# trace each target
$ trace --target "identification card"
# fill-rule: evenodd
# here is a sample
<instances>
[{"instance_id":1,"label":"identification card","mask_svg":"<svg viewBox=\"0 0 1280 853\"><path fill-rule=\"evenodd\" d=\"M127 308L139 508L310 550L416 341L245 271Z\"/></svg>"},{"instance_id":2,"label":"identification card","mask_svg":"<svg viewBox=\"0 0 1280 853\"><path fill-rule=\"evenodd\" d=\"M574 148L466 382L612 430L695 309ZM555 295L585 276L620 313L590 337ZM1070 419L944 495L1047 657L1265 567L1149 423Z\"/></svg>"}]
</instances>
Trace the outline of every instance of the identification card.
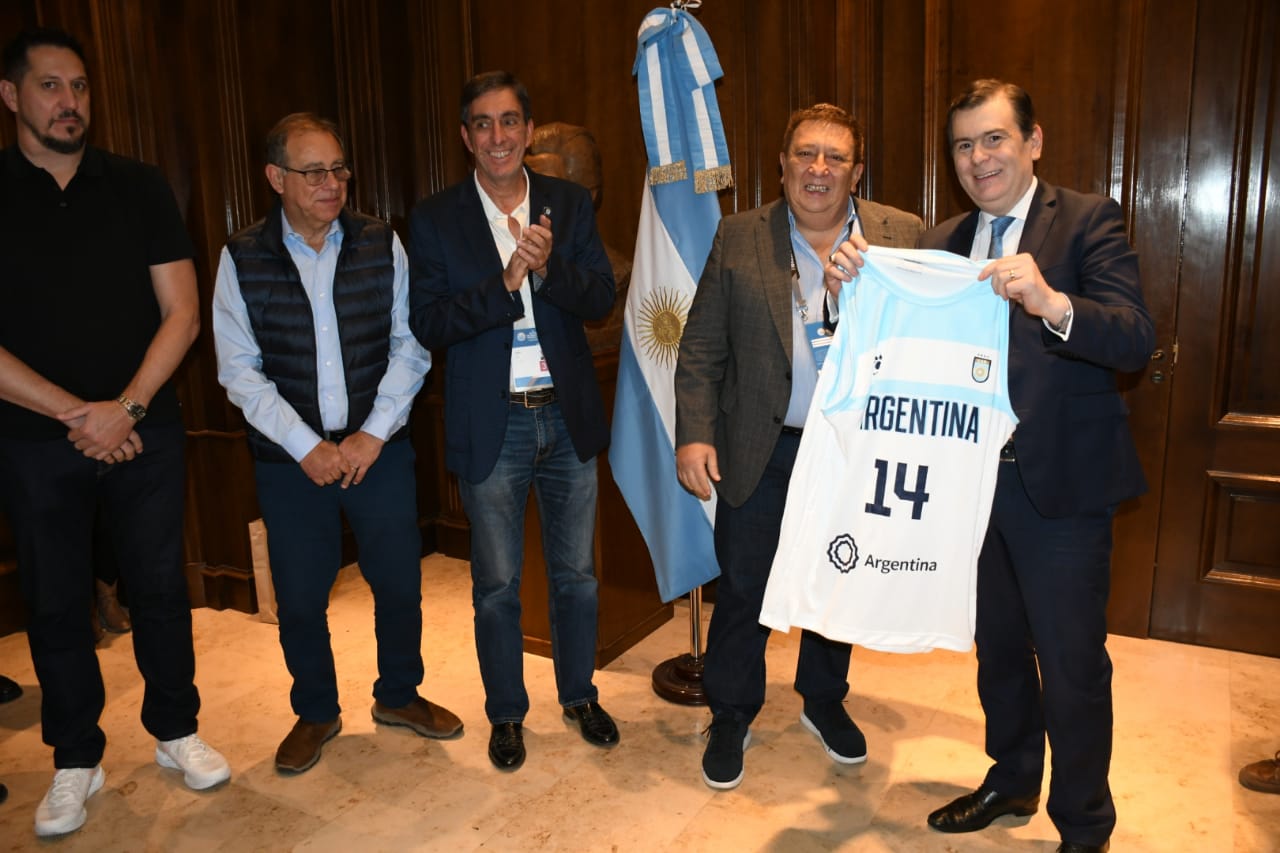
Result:
<instances>
[{"instance_id":1,"label":"identification card","mask_svg":"<svg viewBox=\"0 0 1280 853\"><path fill-rule=\"evenodd\" d=\"M817 371L821 371L824 362L828 351L833 339L834 332L826 328L822 319L805 325L806 335L811 346Z\"/></svg>"},{"instance_id":2,"label":"identification card","mask_svg":"<svg viewBox=\"0 0 1280 853\"><path fill-rule=\"evenodd\" d=\"M512 382L514 390L523 391L552 386L552 378L538 340L536 328L522 329L513 329Z\"/></svg>"}]
</instances>

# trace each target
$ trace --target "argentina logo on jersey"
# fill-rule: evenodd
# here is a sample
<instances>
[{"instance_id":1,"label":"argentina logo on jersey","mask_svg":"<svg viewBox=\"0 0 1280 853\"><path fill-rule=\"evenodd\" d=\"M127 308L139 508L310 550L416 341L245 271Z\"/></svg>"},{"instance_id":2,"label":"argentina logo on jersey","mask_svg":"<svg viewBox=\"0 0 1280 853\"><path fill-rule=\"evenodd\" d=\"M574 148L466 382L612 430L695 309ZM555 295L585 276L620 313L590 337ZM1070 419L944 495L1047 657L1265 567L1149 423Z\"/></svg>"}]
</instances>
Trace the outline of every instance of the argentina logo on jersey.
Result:
<instances>
[{"instance_id":1,"label":"argentina logo on jersey","mask_svg":"<svg viewBox=\"0 0 1280 853\"><path fill-rule=\"evenodd\" d=\"M984 383L989 377L991 372L992 358L981 356L974 356L971 369L971 375L974 380L979 383Z\"/></svg>"},{"instance_id":2,"label":"argentina logo on jersey","mask_svg":"<svg viewBox=\"0 0 1280 853\"><path fill-rule=\"evenodd\" d=\"M842 533L829 542L827 549L827 555L829 560L836 569L842 573L846 574L856 567L859 557L858 549L854 539L849 533Z\"/></svg>"}]
</instances>

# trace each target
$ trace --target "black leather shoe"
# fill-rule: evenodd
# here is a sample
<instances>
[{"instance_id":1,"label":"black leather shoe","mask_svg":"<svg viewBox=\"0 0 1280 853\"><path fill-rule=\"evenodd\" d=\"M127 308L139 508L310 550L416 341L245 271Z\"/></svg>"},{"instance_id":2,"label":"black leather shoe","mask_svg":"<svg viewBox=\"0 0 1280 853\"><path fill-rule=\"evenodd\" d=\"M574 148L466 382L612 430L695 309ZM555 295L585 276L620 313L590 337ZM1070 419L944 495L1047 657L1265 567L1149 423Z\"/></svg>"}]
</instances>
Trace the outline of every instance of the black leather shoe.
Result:
<instances>
[{"instance_id":1,"label":"black leather shoe","mask_svg":"<svg viewBox=\"0 0 1280 853\"><path fill-rule=\"evenodd\" d=\"M578 722L583 738L588 742L603 747L611 747L619 741L619 733L615 723L607 712L597 702L588 702L578 705L564 708L564 718Z\"/></svg>"},{"instance_id":2,"label":"black leather shoe","mask_svg":"<svg viewBox=\"0 0 1280 853\"><path fill-rule=\"evenodd\" d=\"M521 723L508 722L493 725L488 750L491 762L498 768L504 770L516 770L524 763L526 756Z\"/></svg>"},{"instance_id":3,"label":"black leather shoe","mask_svg":"<svg viewBox=\"0 0 1280 853\"><path fill-rule=\"evenodd\" d=\"M1074 842L1063 842L1057 849L1057 853L1106 853L1109 849L1109 840L1101 845L1091 845Z\"/></svg>"},{"instance_id":4,"label":"black leather shoe","mask_svg":"<svg viewBox=\"0 0 1280 853\"><path fill-rule=\"evenodd\" d=\"M19 684L6 676L0 675L0 704L6 703L17 699L23 694L23 690Z\"/></svg>"},{"instance_id":5,"label":"black leather shoe","mask_svg":"<svg viewBox=\"0 0 1280 853\"><path fill-rule=\"evenodd\" d=\"M970 832L985 828L996 818L1004 815L1029 816L1038 810L1039 794L1020 797L1006 797L984 785L975 791L960 797L930 814L927 820L929 826L938 831L950 833Z\"/></svg>"}]
</instances>

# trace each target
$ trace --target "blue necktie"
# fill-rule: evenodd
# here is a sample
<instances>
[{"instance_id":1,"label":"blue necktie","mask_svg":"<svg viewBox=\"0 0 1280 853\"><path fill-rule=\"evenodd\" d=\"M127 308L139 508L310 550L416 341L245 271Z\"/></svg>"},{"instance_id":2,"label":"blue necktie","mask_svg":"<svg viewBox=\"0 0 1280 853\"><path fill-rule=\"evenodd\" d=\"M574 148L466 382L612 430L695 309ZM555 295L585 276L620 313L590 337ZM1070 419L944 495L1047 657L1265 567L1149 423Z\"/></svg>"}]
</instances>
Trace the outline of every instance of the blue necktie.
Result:
<instances>
[{"instance_id":1,"label":"blue necktie","mask_svg":"<svg viewBox=\"0 0 1280 853\"><path fill-rule=\"evenodd\" d=\"M1003 237L1006 231L1015 220L1014 216L1007 215L994 218L991 222L991 238L988 258L1003 258Z\"/></svg>"}]
</instances>

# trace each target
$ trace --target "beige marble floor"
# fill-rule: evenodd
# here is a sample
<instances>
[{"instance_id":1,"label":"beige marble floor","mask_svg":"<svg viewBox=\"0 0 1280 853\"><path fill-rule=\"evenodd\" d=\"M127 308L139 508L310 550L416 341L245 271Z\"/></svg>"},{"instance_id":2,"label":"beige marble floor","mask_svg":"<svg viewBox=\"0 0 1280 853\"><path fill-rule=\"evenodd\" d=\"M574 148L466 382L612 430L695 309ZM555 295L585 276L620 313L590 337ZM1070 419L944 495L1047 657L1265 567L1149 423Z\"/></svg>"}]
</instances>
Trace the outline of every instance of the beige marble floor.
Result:
<instances>
[{"instance_id":1,"label":"beige marble floor","mask_svg":"<svg viewBox=\"0 0 1280 853\"><path fill-rule=\"evenodd\" d=\"M526 655L526 674L533 704L526 726L529 761L515 774L499 773L486 760L487 728L470 630L469 581L465 563L435 555L424 562L426 695L459 713L467 727L462 739L437 743L373 723L368 712L374 665L370 595L356 572L344 570L330 611L344 711L344 731L313 770L292 779L276 775L271 756L292 721L275 627L240 612L195 612L202 734L230 758L234 778L222 789L196 794L154 764L152 744L137 720L142 690L127 636L111 638L100 652L108 693L106 787L89 801L87 826L61 839L40 842L32 832L33 811L51 779L51 757L39 738L39 698L23 634L0 638L0 671L22 682L27 695L0 708L0 779L10 787L9 801L0 807L0 849L236 851L496 850L501 851L1052 851L1057 839L1047 816L1003 820L982 832L962 837L933 834L923 823L928 810L978 783L986 767L972 656L941 652L906 657L855 651L849 709L869 738L870 760L858 768L833 765L798 723L799 699L790 688L797 640L775 635L769 651L770 699L754 726L743 785L733 792L715 793L700 782L699 767L706 710L669 705L650 692L650 673L657 663L687 649L687 609L597 676L602 700L621 725L622 743L610 752L589 747L559 716L550 661ZM1280 796L1252 793L1236 784L1237 767L1280 748L1280 659L1114 636L1116 741L1112 781L1119 812L1114 851L1280 851Z\"/></svg>"}]
</instances>

